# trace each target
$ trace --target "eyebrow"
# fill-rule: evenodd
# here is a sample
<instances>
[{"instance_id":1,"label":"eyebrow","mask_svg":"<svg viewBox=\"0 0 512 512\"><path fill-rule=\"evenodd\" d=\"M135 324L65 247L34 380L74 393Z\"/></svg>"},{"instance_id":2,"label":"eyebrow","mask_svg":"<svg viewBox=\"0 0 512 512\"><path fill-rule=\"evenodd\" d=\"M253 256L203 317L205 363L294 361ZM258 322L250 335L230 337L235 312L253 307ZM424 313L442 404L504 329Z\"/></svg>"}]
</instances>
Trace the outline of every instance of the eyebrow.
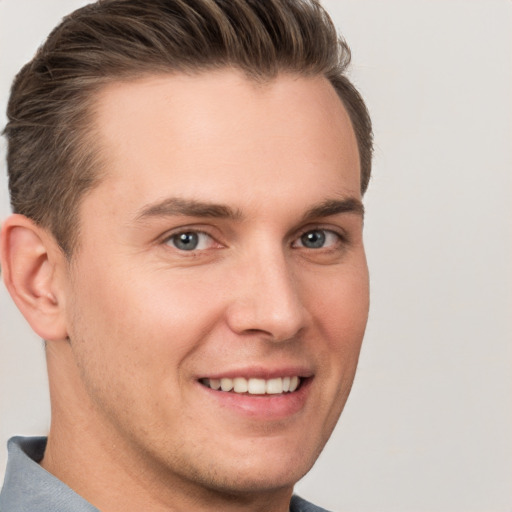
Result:
<instances>
[{"instance_id":1,"label":"eyebrow","mask_svg":"<svg viewBox=\"0 0 512 512\"><path fill-rule=\"evenodd\" d=\"M364 218L364 205L360 199L352 197L341 199L329 199L309 209L304 215L302 219L303 222L309 221L318 218L326 217L344 213L357 214Z\"/></svg>"},{"instance_id":2,"label":"eyebrow","mask_svg":"<svg viewBox=\"0 0 512 512\"><path fill-rule=\"evenodd\" d=\"M148 205L142 208L135 218L136 221L142 221L148 218L155 217L180 216L218 218L234 220L241 220L242 216L241 212L224 205L190 199L175 198L171 197L157 203Z\"/></svg>"},{"instance_id":3,"label":"eyebrow","mask_svg":"<svg viewBox=\"0 0 512 512\"><path fill-rule=\"evenodd\" d=\"M185 199L172 197L153 204L148 205L142 208L135 218L136 222L141 222L149 218L156 217L179 216L201 217L225 219L238 221L243 219L243 215L241 211L237 209L236 210L226 205L218 204L191 199ZM302 218L302 223L317 218L326 217L344 213L352 213L364 216L364 207L360 199L352 197L342 199L329 199L313 207L306 211Z\"/></svg>"}]
</instances>

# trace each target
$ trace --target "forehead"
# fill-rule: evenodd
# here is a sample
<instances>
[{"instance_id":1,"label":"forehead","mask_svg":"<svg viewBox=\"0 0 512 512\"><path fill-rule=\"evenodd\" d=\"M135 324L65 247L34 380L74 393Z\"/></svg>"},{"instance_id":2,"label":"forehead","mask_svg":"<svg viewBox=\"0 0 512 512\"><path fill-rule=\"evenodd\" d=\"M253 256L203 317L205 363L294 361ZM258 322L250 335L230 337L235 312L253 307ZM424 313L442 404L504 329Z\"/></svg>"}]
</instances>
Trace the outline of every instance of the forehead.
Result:
<instances>
[{"instance_id":1,"label":"forehead","mask_svg":"<svg viewBox=\"0 0 512 512\"><path fill-rule=\"evenodd\" d=\"M321 76L309 77L282 74L264 83L253 81L232 69L193 75L175 74L152 76L132 81L108 84L98 95L95 107L95 130L106 170L103 186L118 190L123 187L136 188L139 198L178 191L180 195L204 199L221 192L220 188L229 182L236 198L241 201L239 192L250 184L253 194L277 192L283 187L295 185L297 179L313 176L343 179L346 194L359 195L359 159L356 139L346 110L329 82Z\"/></svg>"}]
</instances>

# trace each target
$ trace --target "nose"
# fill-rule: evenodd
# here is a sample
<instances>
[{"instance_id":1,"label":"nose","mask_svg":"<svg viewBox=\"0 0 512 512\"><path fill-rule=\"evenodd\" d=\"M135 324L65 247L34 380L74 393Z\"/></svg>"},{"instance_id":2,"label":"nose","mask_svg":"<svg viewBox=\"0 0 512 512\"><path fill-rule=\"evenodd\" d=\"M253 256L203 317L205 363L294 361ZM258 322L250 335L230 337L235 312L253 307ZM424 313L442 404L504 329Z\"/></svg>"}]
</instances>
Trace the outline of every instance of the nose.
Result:
<instances>
[{"instance_id":1,"label":"nose","mask_svg":"<svg viewBox=\"0 0 512 512\"><path fill-rule=\"evenodd\" d=\"M279 250L272 254L261 254L256 257L246 259L233 277L231 293L232 299L227 311L227 321L231 329L238 334L260 334L272 341L278 342L290 340L297 336L307 323L308 313L299 294L299 281L294 275L283 251Z\"/></svg>"}]
</instances>

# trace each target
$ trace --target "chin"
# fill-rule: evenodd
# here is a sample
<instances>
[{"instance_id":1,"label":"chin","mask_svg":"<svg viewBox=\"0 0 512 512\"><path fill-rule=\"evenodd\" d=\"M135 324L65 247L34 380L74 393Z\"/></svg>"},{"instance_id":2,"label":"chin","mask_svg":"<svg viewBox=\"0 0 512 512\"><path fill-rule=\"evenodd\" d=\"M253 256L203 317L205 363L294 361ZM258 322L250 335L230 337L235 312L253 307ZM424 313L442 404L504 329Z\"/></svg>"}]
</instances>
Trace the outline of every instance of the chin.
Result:
<instances>
[{"instance_id":1,"label":"chin","mask_svg":"<svg viewBox=\"0 0 512 512\"><path fill-rule=\"evenodd\" d=\"M295 484L307 471L300 472L290 471L287 469L280 469L276 471L271 471L264 474L254 472L244 472L233 475L225 475L223 479L217 475L209 481L206 487L218 494L238 496L244 496L259 495L287 490L292 490Z\"/></svg>"},{"instance_id":2,"label":"chin","mask_svg":"<svg viewBox=\"0 0 512 512\"><path fill-rule=\"evenodd\" d=\"M302 478L311 468L317 459L318 453L312 454L307 458L302 450L298 450L293 453L279 454L279 452L269 450L258 454L254 457L247 456L238 458L232 461L228 467L216 467L211 476L213 477L210 483L219 490L229 494L236 494L245 495L292 489L296 482Z\"/></svg>"}]
</instances>

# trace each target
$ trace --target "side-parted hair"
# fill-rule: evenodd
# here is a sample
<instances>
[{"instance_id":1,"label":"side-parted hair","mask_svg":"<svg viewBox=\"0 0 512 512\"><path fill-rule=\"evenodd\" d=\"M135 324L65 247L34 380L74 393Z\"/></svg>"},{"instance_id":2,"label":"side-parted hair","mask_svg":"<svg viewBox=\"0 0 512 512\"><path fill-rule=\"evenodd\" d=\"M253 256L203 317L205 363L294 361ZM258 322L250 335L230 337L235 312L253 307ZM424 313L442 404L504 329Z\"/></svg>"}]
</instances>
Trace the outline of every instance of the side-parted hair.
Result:
<instances>
[{"instance_id":1,"label":"side-parted hair","mask_svg":"<svg viewBox=\"0 0 512 512\"><path fill-rule=\"evenodd\" d=\"M195 73L229 67L239 69L254 81L269 80L281 72L309 76L322 75L328 79L341 99L350 117L358 143L361 168L361 192L365 193L370 176L373 143L371 121L361 96L345 75L350 59L350 50L317 0L101 0L77 10L65 18L52 32L31 61L24 66L15 78L8 106L8 122L4 131L8 143L7 160L12 209L51 231L66 255L70 256L77 243L79 230L78 210L81 198L101 180L100 157L94 131L93 107L96 92L109 83L164 73Z\"/></svg>"}]
</instances>

